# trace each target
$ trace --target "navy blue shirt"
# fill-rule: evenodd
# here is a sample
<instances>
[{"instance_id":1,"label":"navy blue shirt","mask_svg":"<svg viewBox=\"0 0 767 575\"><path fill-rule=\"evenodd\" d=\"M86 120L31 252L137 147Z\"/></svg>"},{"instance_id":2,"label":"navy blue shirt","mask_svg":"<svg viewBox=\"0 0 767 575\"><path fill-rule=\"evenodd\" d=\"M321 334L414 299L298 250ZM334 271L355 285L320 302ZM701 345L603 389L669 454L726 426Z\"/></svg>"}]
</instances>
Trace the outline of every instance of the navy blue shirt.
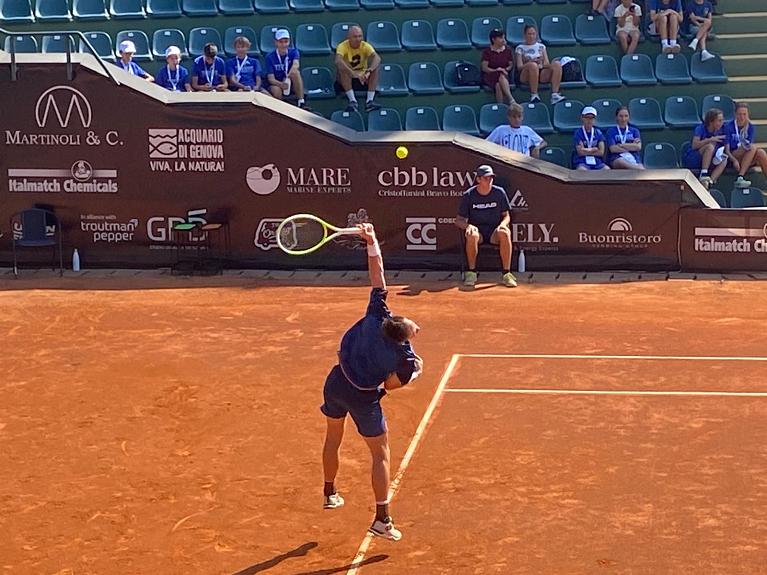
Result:
<instances>
[{"instance_id":1,"label":"navy blue shirt","mask_svg":"<svg viewBox=\"0 0 767 575\"><path fill-rule=\"evenodd\" d=\"M477 226L479 228L496 228L500 223L503 216L503 212L511 212L511 206L506 193L504 189L498 186L493 185L488 195L481 195L477 190L476 186L471 187L463 194L458 212L459 216L467 219L469 224Z\"/></svg>"},{"instance_id":2,"label":"navy blue shirt","mask_svg":"<svg viewBox=\"0 0 767 575\"><path fill-rule=\"evenodd\" d=\"M129 73L129 74L145 78L148 76L148 73L141 68L137 63L131 60L127 65L121 59L117 59L115 63L116 65Z\"/></svg>"},{"instance_id":3,"label":"navy blue shirt","mask_svg":"<svg viewBox=\"0 0 767 575\"><path fill-rule=\"evenodd\" d=\"M754 141L755 135L755 129L753 124L749 122L749 123L745 128L741 129L738 127L736 121L732 120L724 125L724 130L727 136L727 143L729 143L731 151L733 151L741 147L748 149Z\"/></svg>"},{"instance_id":4,"label":"navy blue shirt","mask_svg":"<svg viewBox=\"0 0 767 575\"><path fill-rule=\"evenodd\" d=\"M160 70L155 78L155 83L171 91L186 92L186 87L190 82L189 72L182 66L177 66L176 71L171 71L167 65Z\"/></svg>"},{"instance_id":5,"label":"navy blue shirt","mask_svg":"<svg viewBox=\"0 0 767 575\"><path fill-rule=\"evenodd\" d=\"M287 51L286 55L282 56L275 50L267 55L265 59L267 75L272 74L276 80L281 82L285 80L287 73L291 69L293 62L300 59L300 55L298 50L290 46Z\"/></svg>"},{"instance_id":6,"label":"navy blue shirt","mask_svg":"<svg viewBox=\"0 0 767 575\"><path fill-rule=\"evenodd\" d=\"M205 57L201 55L195 59L192 74L198 78L198 85L203 86L209 84L214 87L222 83L220 76L226 76L226 68L224 60L216 55L213 65L208 65L205 61Z\"/></svg>"},{"instance_id":7,"label":"navy blue shirt","mask_svg":"<svg viewBox=\"0 0 767 575\"><path fill-rule=\"evenodd\" d=\"M366 390L373 390L379 387L391 373L396 373L403 385L409 383L416 372L416 355L409 341L401 344L385 336L382 330L383 320L393 317L386 304L387 290L380 288L372 288L369 303L365 316L353 325L342 338L339 351L339 364L345 376L355 387Z\"/></svg>"},{"instance_id":8,"label":"navy blue shirt","mask_svg":"<svg viewBox=\"0 0 767 575\"><path fill-rule=\"evenodd\" d=\"M258 59L248 56L243 61L236 57L229 59L226 63L226 75L229 80L233 75L240 84L256 89L256 78L262 75L261 65ZM230 86L232 90L237 90L235 86Z\"/></svg>"}]
</instances>

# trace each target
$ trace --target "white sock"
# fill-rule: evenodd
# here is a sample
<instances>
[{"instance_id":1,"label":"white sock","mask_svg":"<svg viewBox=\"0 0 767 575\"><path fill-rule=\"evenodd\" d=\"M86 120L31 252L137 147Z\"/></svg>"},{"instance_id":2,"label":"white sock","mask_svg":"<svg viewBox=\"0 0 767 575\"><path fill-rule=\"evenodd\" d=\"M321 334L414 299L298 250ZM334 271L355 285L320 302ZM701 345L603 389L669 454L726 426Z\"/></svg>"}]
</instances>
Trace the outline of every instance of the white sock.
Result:
<instances>
[{"instance_id":1,"label":"white sock","mask_svg":"<svg viewBox=\"0 0 767 575\"><path fill-rule=\"evenodd\" d=\"M305 103L305 102L304 98L300 98L297 103L300 105L304 103Z\"/></svg>"},{"instance_id":2,"label":"white sock","mask_svg":"<svg viewBox=\"0 0 767 575\"><path fill-rule=\"evenodd\" d=\"M669 45L672 46L672 47L677 45L677 41L675 40L669 40Z\"/></svg>"},{"instance_id":3,"label":"white sock","mask_svg":"<svg viewBox=\"0 0 767 575\"><path fill-rule=\"evenodd\" d=\"M539 98L539 97L538 93L531 93L530 97L531 99L535 98Z\"/></svg>"},{"instance_id":4,"label":"white sock","mask_svg":"<svg viewBox=\"0 0 767 575\"><path fill-rule=\"evenodd\" d=\"M662 40L662 46L664 47L666 47L670 46L669 41L667 40Z\"/></svg>"},{"instance_id":5,"label":"white sock","mask_svg":"<svg viewBox=\"0 0 767 575\"><path fill-rule=\"evenodd\" d=\"M375 91L368 91L367 94L367 102L371 102L374 100L375 96Z\"/></svg>"},{"instance_id":6,"label":"white sock","mask_svg":"<svg viewBox=\"0 0 767 575\"><path fill-rule=\"evenodd\" d=\"M356 98L355 94L353 90L348 90L350 91L346 91L345 94L347 97L350 103L355 102L356 102Z\"/></svg>"}]
</instances>

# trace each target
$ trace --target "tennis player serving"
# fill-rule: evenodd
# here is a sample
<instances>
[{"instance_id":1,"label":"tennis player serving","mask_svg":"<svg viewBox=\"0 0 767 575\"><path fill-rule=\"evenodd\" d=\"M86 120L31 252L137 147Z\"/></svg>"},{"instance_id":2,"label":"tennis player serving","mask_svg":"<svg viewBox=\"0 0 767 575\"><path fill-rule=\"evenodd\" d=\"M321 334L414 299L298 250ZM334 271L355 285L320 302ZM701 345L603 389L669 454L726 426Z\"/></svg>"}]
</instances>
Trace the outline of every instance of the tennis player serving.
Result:
<instances>
[{"instance_id":1,"label":"tennis player serving","mask_svg":"<svg viewBox=\"0 0 767 575\"><path fill-rule=\"evenodd\" d=\"M359 234L367 241L368 266L372 288L366 314L345 333L340 344L338 364L333 367L326 380L324 388L324 403L321 408L327 422L327 432L323 450L324 488L324 509L334 509L343 506L344 500L336 490L335 481L339 466L339 452L344 433L346 414L350 415L367 444L372 456L372 483L376 504L376 516L368 531L373 535L395 541L401 540L402 534L395 526L389 513L390 453L386 421L380 403L381 398L389 391L402 387L415 379L422 371L422 359L414 352L410 342L417 334L420 328L414 321L400 316L393 316L386 305L387 294L381 253L372 224L361 224Z\"/></svg>"}]
</instances>

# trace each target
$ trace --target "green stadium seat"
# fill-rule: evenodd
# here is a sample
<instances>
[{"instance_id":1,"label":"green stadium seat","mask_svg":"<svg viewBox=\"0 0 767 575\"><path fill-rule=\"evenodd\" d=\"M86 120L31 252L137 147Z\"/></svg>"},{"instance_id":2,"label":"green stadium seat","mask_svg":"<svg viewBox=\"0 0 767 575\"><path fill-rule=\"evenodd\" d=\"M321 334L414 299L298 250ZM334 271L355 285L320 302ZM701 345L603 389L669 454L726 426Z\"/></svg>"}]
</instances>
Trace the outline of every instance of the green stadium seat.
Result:
<instances>
[{"instance_id":1,"label":"green stadium seat","mask_svg":"<svg viewBox=\"0 0 767 575\"><path fill-rule=\"evenodd\" d=\"M673 144L664 142L646 144L644 148L643 163L647 169L674 169L679 168L679 163L677 151Z\"/></svg>"},{"instance_id":2,"label":"green stadium seat","mask_svg":"<svg viewBox=\"0 0 767 575\"><path fill-rule=\"evenodd\" d=\"M112 60L115 58L113 47L112 38L105 32L98 31L94 32L86 32L83 34L95 51L97 56L103 59ZM80 39L79 50L82 53L90 53L90 51L82 39Z\"/></svg>"},{"instance_id":3,"label":"green stadium seat","mask_svg":"<svg viewBox=\"0 0 767 575\"><path fill-rule=\"evenodd\" d=\"M507 115L508 105L501 103L489 103L484 105L480 108L479 121L479 128L482 135L486 136L498 126L503 125L508 123Z\"/></svg>"},{"instance_id":4,"label":"green stadium seat","mask_svg":"<svg viewBox=\"0 0 767 575\"><path fill-rule=\"evenodd\" d=\"M179 0L146 0L146 11L149 16L153 18L174 18L181 17L182 14Z\"/></svg>"},{"instance_id":5,"label":"green stadium seat","mask_svg":"<svg viewBox=\"0 0 767 575\"><path fill-rule=\"evenodd\" d=\"M465 105L447 105L443 111L442 125L444 131L454 131L476 136L480 136L475 113L472 107Z\"/></svg>"},{"instance_id":6,"label":"green stadium seat","mask_svg":"<svg viewBox=\"0 0 767 575\"><path fill-rule=\"evenodd\" d=\"M360 0L361 7L367 10L383 10L394 9L395 6L393 0Z\"/></svg>"},{"instance_id":7,"label":"green stadium seat","mask_svg":"<svg viewBox=\"0 0 767 575\"><path fill-rule=\"evenodd\" d=\"M542 103L527 103L522 104L524 111L524 123L529 126L541 135L550 134L554 133L554 128L552 124L547 106Z\"/></svg>"},{"instance_id":8,"label":"green stadium seat","mask_svg":"<svg viewBox=\"0 0 767 575\"><path fill-rule=\"evenodd\" d=\"M610 44L612 41L609 34L606 21L601 15L581 14L577 16L575 24L575 37L580 44L589 45Z\"/></svg>"},{"instance_id":9,"label":"green stadium seat","mask_svg":"<svg viewBox=\"0 0 767 575\"><path fill-rule=\"evenodd\" d=\"M292 32L289 27L283 25L276 24L272 25L262 26L259 37L259 49L262 54L267 54L272 52L276 49L274 37L277 30L282 29L288 29L291 33L292 37Z\"/></svg>"},{"instance_id":10,"label":"green stadium seat","mask_svg":"<svg viewBox=\"0 0 767 575\"><path fill-rule=\"evenodd\" d=\"M688 84L692 82L686 57L682 53L676 54L659 54L656 59L655 73L659 82L663 84Z\"/></svg>"},{"instance_id":11,"label":"green stadium seat","mask_svg":"<svg viewBox=\"0 0 767 575\"><path fill-rule=\"evenodd\" d=\"M146 34L141 30L125 30L117 33L115 40L115 44L116 48L115 52L119 57L119 46L121 42L128 40L134 43L136 51L132 59L138 62L143 62L152 61L152 57L149 40Z\"/></svg>"},{"instance_id":12,"label":"green stadium seat","mask_svg":"<svg viewBox=\"0 0 767 575\"><path fill-rule=\"evenodd\" d=\"M490 31L496 28L502 29L502 24L500 20L494 17L479 17L472 20L471 35L471 41L473 45L479 48L485 48L490 46L489 35Z\"/></svg>"},{"instance_id":13,"label":"green stadium seat","mask_svg":"<svg viewBox=\"0 0 767 575\"><path fill-rule=\"evenodd\" d=\"M582 126L581 117L581 112L584 107L584 103L578 100L566 100L559 103L554 106L553 122L555 129L561 132L570 133Z\"/></svg>"},{"instance_id":14,"label":"green stadium seat","mask_svg":"<svg viewBox=\"0 0 767 575\"><path fill-rule=\"evenodd\" d=\"M432 131L437 131L441 129L438 113L433 107L423 106L425 107L411 107L407 109L405 120L405 130Z\"/></svg>"},{"instance_id":15,"label":"green stadium seat","mask_svg":"<svg viewBox=\"0 0 767 575\"><path fill-rule=\"evenodd\" d=\"M349 29L353 26L359 26L359 24L355 22L337 22L332 25L330 36L330 43L332 50L335 50L338 44L346 40L348 36Z\"/></svg>"},{"instance_id":16,"label":"green stadium seat","mask_svg":"<svg viewBox=\"0 0 767 575\"><path fill-rule=\"evenodd\" d=\"M464 0L431 0L431 4L435 7L462 7L464 4Z\"/></svg>"},{"instance_id":17,"label":"green stadium seat","mask_svg":"<svg viewBox=\"0 0 767 575\"><path fill-rule=\"evenodd\" d=\"M688 96L673 96L666 99L664 109L664 115L665 123L674 128L690 128L695 127L702 122L695 99Z\"/></svg>"},{"instance_id":18,"label":"green stadium seat","mask_svg":"<svg viewBox=\"0 0 767 575\"><path fill-rule=\"evenodd\" d=\"M566 4L568 0L536 0L537 4Z\"/></svg>"},{"instance_id":19,"label":"green stadium seat","mask_svg":"<svg viewBox=\"0 0 767 575\"><path fill-rule=\"evenodd\" d=\"M573 26L570 18L564 15L545 15L541 21L540 30L541 41L547 45L552 46L572 46L576 44L576 40L573 31Z\"/></svg>"},{"instance_id":20,"label":"green stadium seat","mask_svg":"<svg viewBox=\"0 0 767 575\"><path fill-rule=\"evenodd\" d=\"M29 0L0 0L0 21L7 23L31 23L35 21L31 5Z\"/></svg>"},{"instance_id":21,"label":"green stadium seat","mask_svg":"<svg viewBox=\"0 0 767 575\"><path fill-rule=\"evenodd\" d=\"M181 51L183 57L188 57L187 44L185 36L181 30L175 29L156 29L153 35L152 42L152 53L154 57L159 60L165 60L165 50L170 46L177 46Z\"/></svg>"},{"instance_id":22,"label":"green stadium seat","mask_svg":"<svg viewBox=\"0 0 767 575\"><path fill-rule=\"evenodd\" d=\"M26 35L9 35L5 37L4 50L10 53L14 49L16 54L23 53L38 53L38 44L36 39L34 36ZM15 48L11 46L15 37Z\"/></svg>"},{"instance_id":23,"label":"green stadium seat","mask_svg":"<svg viewBox=\"0 0 767 575\"><path fill-rule=\"evenodd\" d=\"M655 76L651 59L645 54L635 54L629 55L624 55L621 60L620 73L622 81L629 86L646 86L658 84Z\"/></svg>"},{"instance_id":24,"label":"green stadium seat","mask_svg":"<svg viewBox=\"0 0 767 575\"><path fill-rule=\"evenodd\" d=\"M218 15L218 8L215 0L182 0L182 9L183 13L189 16L196 17L214 16Z\"/></svg>"},{"instance_id":25,"label":"green stadium seat","mask_svg":"<svg viewBox=\"0 0 767 575\"><path fill-rule=\"evenodd\" d=\"M462 61L453 60L448 62L444 65L443 72L443 84L449 93L475 93L480 91L480 86L476 85L460 85L456 83L456 64Z\"/></svg>"},{"instance_id":26,"label":"green stadium seat","mask_svg":"<svg viewBox=\"0 0 767 575\"><path fill-rule=\"evenodd\" d=\"M331 120L353 130L364 133L365 129L364 121L360 113L356 111L339 111L332 112Z\"/></svg>"},{"instance_id":27,"label":"green stadium seat","mask_svg":"<svg viewBox=\"0 0 767 575\"><path fill-rule=\"evenodd\" d=\"M503 1L501 3L505 6L528 5L529 5L533 4L533 0L502 0Z\"/></svg>"},{"instance_id":28,"label":"green stadium seat","mask_svg":"<svg viewBox=\"0 0 767 575\"><path fill-rule=\"evenodd\" d=\"M287 0L255 0L254 5L256 12L260 14L278 14L289 13L290 9Z\"/></svg>"},{"instance_id":29,"label":"green stadium seat","mask_svg":"<svg viewBox=\"0 0 767 575\"><path fill-rule=\"evenodd\" d=\"M397 7L401 9L421 9L429 7L429 0L394 0Z\"/></svg>"},{"instance_id":30,"label":"green stadium seat","mask_svg":"<svg viewBox=\"0 0 767 575\"><path fill-rule=\"evenodd\" d=\"M524 27L531 24L537 28L537 23L533 17L529 16L515 16L507 18L506 27L506 37L508 42L513 45L516 45L524 43Z\"/></svg>"},{"instance_id":31,"label":"green stadium seat","mask_svg":"<svg viewBox=\"0 0 767 575\"><path fill-rule=\"evenodd\" d=\"M540 151L540 159L559 166L569 169L570 167L570 160L569 156L565 151L565 150L559 147L547 147Z\"/></svg>"},{"instance_id":32,"label":"green stadium seat","mask_svg":"<svg viewBox=\"0 0 767 575\"><path fill-rule=\"evenodd\" d=\"M323 12L325 9L324 4L322 0L290 0L290 6L293 11L298 13L313 12Z\"/></svg>"},{"instance_id":33,"label":"green stadium seat","mask_svg":"<svg viewBox=\"0 0 767 575\"><path fill-rule=\"evenodd\" d=\"M752 188L736 188L732 190L730 197L730 207L735 209L752 208L761 208L765 207L765 201L764 197L759 189L751 187Z\"/></svg>"},{"instance_id":34,"label":"green stadium seat","mask_svg":"<svg viewBox=\"0 0 767 575\"><path fill-rule=\"evenodd\" d=\"M190 30L188 40L190 56L195 58L203 54L204 46L209 43L213 43L214 44L223 51L223 44L219 33L217 29L209 27L198 27Z\"/></svg>"},{"instance_id":35,"label":"green stadium seat","mask_svg":"<svg viewBox=\"0 0 767 575\"><path fill-rule=\"evenodd\" d=\"M402 67L398 64L381 64L380 69L378 88L378 92L383 96L405 96L410 94L406 83L405 73Z\"/></svg>"},{"instance_id":36,"label":"green stadium seat","mask_svg":"<svg viewBox=\"0 0 767 575\"><path fill-rule=\"evenodd\" d=\"M75 43L71 36L64 34L57 34L53 35L44 35L41 39L41 53L58 53L75 52Z\"/></svg>"},{"instance_id":37,"label":"green stadium seat","mask_svg":"<svg viewBox=\"0 0 767 575\"><path fill-rule=\"evenodd\" d=\"M375 47L376 51L381 53L390 52L398 52L402 50L402 46L400 42L398 29L394 23L389 21L375 21L369 23L367 27L366 37L367 41Z\"/></svg>"},{"instance_id":38,"label":"green stadium seat","mask_svg":"<svg viewBox=\"0 0 767 575\"><path fill-rule=\"evenodd\" d=\"M247 55L254 56L258 56L259 52L258 39L254 29L248 26L233 26L226 29L224 34L223 45L224 52L230 56L234 56L236 52L234 45L234 41L237 37L244 36L252 43Z\"/></svg>"},{"instance_id":39,"label":"green stadium seat","mask_svg":"<svg viewBox=\"0 0 767 575\"><path fill-rule=\"evenodd\" d=\"M727 208L727 202L724 194L719 190L714 188L708 189L708 193L712 196L719 206L721 208Z\"/></svg>"},{"instance_id":40,"label":"green stadium seat","mask_svg":"<svg viewBox=\"0 0 767 575\"><path fill-rule=\"evenodd\" d=\"M75 19L82 21L92 21L107 20L109 15L105 5L104 0L73 0L72 7L72 12Z\"/></svg>"},{"instance_id":41,"label":"green stadium seat","mask_svg":"<svg viewBox=\"0 0 767 575\"><path fill-rule=\"evenodd\" d=\"M110 4L109 13L113 19L142 19L146 17L146 13L143 5L142 0L110 0Z\"/></svg>"},{"instance_id":42,"label":"green stadium seat","mask_svg":"<svg viewBox=\"0 0 767 575\"><path fill-rule=\"evenodd\" d=\"M331 52L329 44L328 34L326 28L321 24L314 23L312 24L301 24L296 28L295 41L295 45L301 54L310 55L325 55Z\"/></svg>"},{"instance_id":43,"label":"green stadium seat","mask_svg":"<svg viewBox=\"0 0 767 575\"><path fill-rule=\"evenodd\" d=\"M498 6L498 0L466 0L467 6L472 7L481 7Z\"/></svg>"},{"instance_id":44,"label":"green stadium seat","mask_svg":"<svg viewBox=\"0 0 767 575\"><path fill-rule=\"evenodd\" d=\"M585 78L587 83L596 87L618 87L622 86L622 81L619 75L617 63L613 57L608 55L592 55L587 58L585 73Z\"/></svg>"},{"instance_id":45,"label":"green stadium seat","mask_svg":"<svg viewBox=\"0 0 767 575\"><path fill-rule=\"evenodd\" d=\"M441 77L442 75L437 65L431 62L415 62L410 65L408 75L408 84L410 91L417 95L439 95L444 93L444 89Z\"/></svg>"},{"instance_id":46,"label":"green stadium seat","mask_svg":"<svg viewBox=\"0 0 767 575\"><path fill-rule=\"evenodd\" d=\"M731 97L727 95L716 94L714 95L708 95L703 98L701 109L701 116L704 117L707 110L713 108L717 108L722 110L726 122L732 121L734 118L735 103Z\"/></svg>"},{"instance_id":47,"label":"green stadium seat","mask_svg":"<svg viewBox=\"0 0 767 575\"><path fill-rule=\"evenodd\" d=\"M694 80L699 83L718 83L727 82L728 78L723 65L721 58L717 55L713 58L705 62L701 62L701 56L700 52L696 52L692 57L691 66L691 73Z\"/></svg>"},{"instance_id":48,"label":"green stadium seat","mask_svg":"<svg viewBox=\"0 0 767 575\"><path fill-rule=\"evenodd\" d=\"M325 5L328 10L332 12L343 11L355 11L360 9L359 0L325 0Z\"/></svg>"},{"instance_id":49,"label":"green stadium seat","mask_svg":"<svg viewBox=\"0 0 767 575\"><path fill-rule=\"evenodd\" d=\"M439 20L437 24L436 41L440 48L447 50L470 49L472 46L467 25L462 19L447 18Z\"/></svg>"},{"instance_id":50,"label":"green stadium seat","mask_svg":"<svg viewBox=\"0 0 767 575\"><path fill-rule=\"evenodd\" d=\"M225 15L254 15L254 6L252 0L219 0L219 11Z\"/></svg>"},{"instance_id":51,"label":"green stadium seat","mask_svg":"<svg viewBox=\"0 0 767 575\"><path fill-rule=\"evenodd\" d=\"M393 108L382 108L368 114L368 131L402 131L402 126L401 119L398 111Z\"/></svg>"},{"instance_id":52,"label":"green stadium seat","mask_svg":"<svg viewBox=\"0 0 767 575\"><path fill-rule=\"evenodd\" d=\"M622 104L621 100L610 98L600 98L590 104L598 111L596 122L597 127L603 130L615 125L615 117L616 111Z\"/></svg>"},{"instance_id":53,"label":"green stadium seat","mask_svg":"<svg viewBox=\"0 0 767 575\"><path fill-rule=\"evenodd\" d=\"M661 111L660 103L655 98L634 98L629 101L628 105L631 121L631 123L640 129L649 130L664 129L666 126Z\"/></svg>"},{"instance_id":54,"label":"green stadium seat","mask_svg":"<svg viewBox=\"0 0 767 575\"><path fill-rule=\"evenodd\" d=\"M336 97L334 86L335 79L332 72L327 67L307 67L301 69L301 73L306 94L311 100L322 99L331 99Z\"/></svg>"},{"instance_id":55,"label":"green stadium seat","mask_svg":"<svg viewBox=\"0 0 767 575\"><path fill-rule=\"evenodd\" d=\"M35 9L35 17L38 22L67 22L72 20L72 15L69 8L69 4L68 0L38 0Z\"/></svg>"},{"instance_id":56,"label":"green stadium seat","mask_svg":"<svg viewBox=\"0 0 767 575\"><path fill-rule=\"evenodd\" d=\"M402 46L409 51L427 51L436 50L436 45L433 30L431 24L426 20L409 20L402 23L401 36Z\"/></svg>"}]
</instances>

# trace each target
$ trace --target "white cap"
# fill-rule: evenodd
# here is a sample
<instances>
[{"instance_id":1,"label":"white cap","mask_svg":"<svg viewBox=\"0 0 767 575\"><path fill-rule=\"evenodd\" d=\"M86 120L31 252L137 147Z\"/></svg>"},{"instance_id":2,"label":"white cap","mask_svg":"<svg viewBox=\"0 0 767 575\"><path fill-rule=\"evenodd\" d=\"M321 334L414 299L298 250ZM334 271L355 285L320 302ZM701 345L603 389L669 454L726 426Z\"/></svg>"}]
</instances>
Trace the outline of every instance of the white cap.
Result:
<instances>
[{"instance_id":1,"label":"white cap","mask_svg":"<svg viewBox=\"0 0 767 575\"><path fill-rule=\"evenodd\" d=\"M288 30L284 29L280 29L275 32L275 40L290 39L290 34Z\"/></svg>"},{"instance_id":2,"label":"white cap","mask_svg":"<svg viewBox=\"0 0 767 575\"><path fill-rule=\"evenodd\" d=\"M136 48L134 42L129 40L125 40L119 44L119 53L136 53Z\"/></svg>"},{"instance_id":3,"label":"white cap","mask_svg":"<svg viewBox=\"0 0 767 575\"><path fill-rule=\"evenodd\" d=\"M173 46L168 46L165 51L165 56L166 58L172 55L176 55L180 57L181 55L181 50L176 46L171 45Z\"/></svg>"},{"instance_id":4,"label":"white cap","mask_svg":"<svg viewBox=\"0 0 767 575\"><path fill-rule=\"evenodd\" d=\"M594 115L592 116L597 117L597 111L594 107L590 106L586 106L588 107L584 107L581 113L581 116Z\"/></svg>"}]
</instances>

